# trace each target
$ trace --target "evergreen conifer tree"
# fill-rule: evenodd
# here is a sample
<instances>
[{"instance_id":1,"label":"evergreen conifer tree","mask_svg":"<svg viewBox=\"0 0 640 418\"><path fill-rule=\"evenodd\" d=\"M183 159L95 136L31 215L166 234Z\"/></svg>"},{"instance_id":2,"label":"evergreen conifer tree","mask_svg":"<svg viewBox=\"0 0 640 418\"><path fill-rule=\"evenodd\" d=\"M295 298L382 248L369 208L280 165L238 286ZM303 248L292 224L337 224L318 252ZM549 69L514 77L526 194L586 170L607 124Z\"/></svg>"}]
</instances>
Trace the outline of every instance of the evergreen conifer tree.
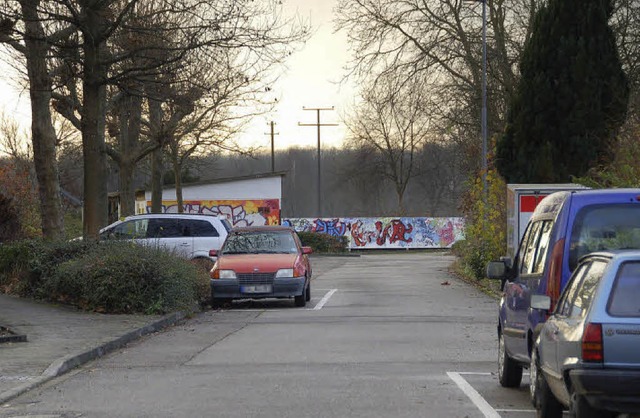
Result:
<instances>
[{"instance_id":1,"label":"evergreen conifer tree","mask_svg":"<svg viewBox=\"0 0 640 418\"><path fill-rule=\"evenodd\" d=\"M607 160L612 154L618 129L625 119L629 93L628 84L618 56L614 36L608 24L612 11L612 0L549 0L548 4L539 11L535 18L532 36L526 45L520 62L521 78L517 91L509 107L505 132L497 141L497 168L509 183L524 183L568 182L574 176L582 176L594 165Z\"/></svg>"}]
</instances>

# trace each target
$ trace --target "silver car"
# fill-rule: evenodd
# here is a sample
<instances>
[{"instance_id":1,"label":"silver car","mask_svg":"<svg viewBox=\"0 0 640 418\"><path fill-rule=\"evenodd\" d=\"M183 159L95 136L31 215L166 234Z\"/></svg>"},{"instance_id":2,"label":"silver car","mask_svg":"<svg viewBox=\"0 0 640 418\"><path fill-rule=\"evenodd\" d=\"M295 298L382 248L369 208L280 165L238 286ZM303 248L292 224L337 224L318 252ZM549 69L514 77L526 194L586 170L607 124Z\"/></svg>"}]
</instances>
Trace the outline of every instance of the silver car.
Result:
<instances>
[{"instance_id":1,"label":"silver car","mask_svg":"<svg viewBox=\"0 0 640 418\"><path fill-rule=\"evenodd\" d=\"M220 249L232 226L224 216L185 213L175 214L160 213L162 214L147 214L133 215L106 227L100 231L100 239L110 239L131 240L139 244L163 247L183 257L201 263L208 272L211 268L215 260L208 252L212 249Z\"/></svg>"},{"instance_id":2,"label":"silver car","mask_svg":"<svg viewBox=\"0 0 640 418\"><path fill-rule=\"evenodd\" d=\"M530 370L530 389L532 401L540 417L562 417L562 409L569 409L571 416L580 417L614 417L621 413L640 414L640 250L592 253L582 258L547 322L538 329L536 343L532 348ZM550 309L550 298L543 295L534 295L530 304L540 309Z\"/></svg>"}]
</instances>

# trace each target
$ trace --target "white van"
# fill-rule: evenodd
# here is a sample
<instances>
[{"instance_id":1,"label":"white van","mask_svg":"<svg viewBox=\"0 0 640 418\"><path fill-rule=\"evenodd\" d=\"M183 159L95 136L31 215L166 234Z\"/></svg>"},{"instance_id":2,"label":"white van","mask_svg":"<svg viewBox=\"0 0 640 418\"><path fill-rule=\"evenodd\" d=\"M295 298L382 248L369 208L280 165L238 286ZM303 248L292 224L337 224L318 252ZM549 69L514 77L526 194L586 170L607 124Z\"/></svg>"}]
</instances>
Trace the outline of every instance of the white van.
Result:
<instances>
[{"instance_id":1,"label":"white van","mask_svg":"<svg viewBox=\"0 0 640 418\"><path fill-rule=\"evenodd\" d=\"M131 240L144 245L159 245L173 251L189 260L196 260L205 262L205 266L216 260L209 256L209 250L219 250L232 227L230 223L226 217L200 214L141 214L127 217L104 228L100 232L101 239L116 239Z\"/></svg>"}]
</instances>

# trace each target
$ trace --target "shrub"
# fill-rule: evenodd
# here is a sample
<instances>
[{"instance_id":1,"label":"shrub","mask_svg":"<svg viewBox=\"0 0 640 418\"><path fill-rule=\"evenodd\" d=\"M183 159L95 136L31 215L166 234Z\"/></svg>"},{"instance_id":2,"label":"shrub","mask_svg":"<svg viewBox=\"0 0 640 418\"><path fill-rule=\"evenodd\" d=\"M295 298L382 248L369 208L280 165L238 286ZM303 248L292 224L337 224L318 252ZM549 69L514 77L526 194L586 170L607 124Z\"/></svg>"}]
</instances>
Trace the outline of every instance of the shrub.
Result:
<instances>
[{"instance_id":1,"label":"shrub","mask_svg":"<svg viewBox=\"0 0 640 418\"><path fill-rule=\"evenodd\" d=\"M160 248L145 247L129 242L118 242L89 243L79 240L63 243L47 243L40 241L31 241L0 247L0 266L9 265L14 273L0 276L0 284L5 292L74 305L89 310L110 313L140 313L155 314L181 310L191 311L208 297L208 275L204 270L178 256Z\"/></svg>"},{"instance_id":2,"label":"shrub","mask_svg":"<svg viewBox=\"0 0 640 418\"><path fill-rule=\"evenodd\" d=\"M11 159L0 159L0 193L9 199L17 217L14 221L12 227L12 236L3 239L20 239L33 238L41 236L41 219L37 183L31 169L32 163L26 158L13 158Z\"/></svg>"},{"instance_id":3,"label":"shrub","mask_svg":"<svg viewBox=\"0 0 640 418\"><path fill-rule=\"evenodd\" d=\"M341 236L337 237L329 234L310 232L299 232L298 234L304 246L308 246L312 248L314 252L321 253L341 253L347 251L348 242L347 237Z\"/></svg>"},{"instance_id":4,"label":"shrub","mask_svg":"<svg viewBox=\"0 0 640 418\"><path fill-rule=\"evenodd\" d=\"M475 177L465 197L462 209L465 215L466 224L465 229L465 241L461 244L456 254L461 257L466 269L470 270L476 279L481 279L485 277L485 269L488 262L497 259L506 253L506 185L495 169L490 168L487 174L487 200L486 205L483 199L483 184L481 175Z\"/></svg>"},{"instance_id":5,"label":"shrub","mask_svg":"<svg viewBox=\"0 0 640 418\"><path fill-rule=\"evenodd\" d=\"M160 248L147 247L125 242L109 242L98 246L96 250L81 257L61 264L47 284L48 290L52 298L74 304L90 310L114 313L143 313L154 314L180 310L193 310L199 300L201 283L208 280L206 273L187 261Z\"/></svg>"},{"instance_id":6,"label":"shrub","mask_svg":"<svg viewBox=\"0 0 640 418\"><path fill-rule=\"evenodd\" d=\"M46 242L39 239L18 241L4 245L0 249L0 285L5 292L12 293L25 297L42 297L42 280L50 276L60 263L78 256L87 252L97 244L80 241L68 241Z\"/></svg>"}]
</instances>

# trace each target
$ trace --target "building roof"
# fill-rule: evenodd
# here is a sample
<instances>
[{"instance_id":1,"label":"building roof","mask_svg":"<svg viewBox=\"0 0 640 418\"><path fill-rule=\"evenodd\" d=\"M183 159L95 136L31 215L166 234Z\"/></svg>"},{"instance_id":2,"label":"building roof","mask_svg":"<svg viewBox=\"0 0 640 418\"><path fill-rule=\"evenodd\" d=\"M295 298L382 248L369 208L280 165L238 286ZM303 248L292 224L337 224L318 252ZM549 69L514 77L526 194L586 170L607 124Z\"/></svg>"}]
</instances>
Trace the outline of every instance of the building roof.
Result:
<instances>
[{"instance_id":1,"label":"building roof","mask_svg":"<svg viewBox=\"0 0 640 418\"><path fill-rule=\"evenodd\" d=\"M236 181L250 180L273 177L283 177L288 173L285 171L277 171L275 172L260 173L241 176L233 177L222 178L200 181L188 183L183 183L182 186L183 189L187 187L193 186L208 185L213 184L226 183ZM174 189L176 185L167 185L162 188L165 189Z\"/></svg>"}]
</instances>

